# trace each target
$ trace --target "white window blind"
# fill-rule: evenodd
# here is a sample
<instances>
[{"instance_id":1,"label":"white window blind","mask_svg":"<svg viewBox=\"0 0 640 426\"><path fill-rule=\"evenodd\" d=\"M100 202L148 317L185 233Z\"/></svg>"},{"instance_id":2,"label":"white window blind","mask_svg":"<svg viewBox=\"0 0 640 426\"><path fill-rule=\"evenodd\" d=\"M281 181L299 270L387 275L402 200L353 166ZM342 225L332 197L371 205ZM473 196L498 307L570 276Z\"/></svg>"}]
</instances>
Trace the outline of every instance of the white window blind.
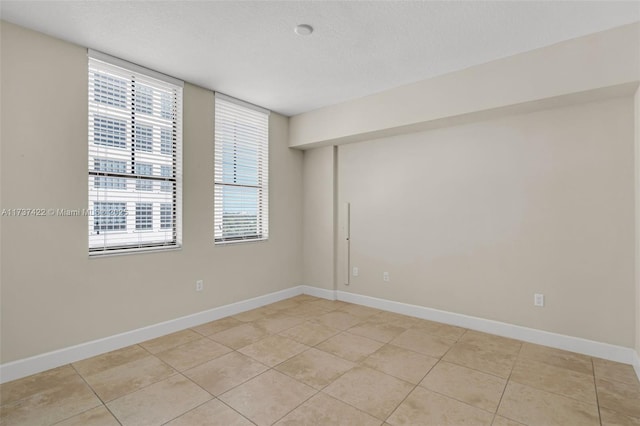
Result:
<instances>
[{"instance_id":1,"label":"white window blind","mask_svg":"<svg viewBox=\"0 0 640 426\"><path fill-rule=\"evenodd\" d=\"M89 191L89 255L172 248L181 246L182 118L182 82L163 75L97 52L89 51L88 177Z\"/></svg>"},{"instance_id":2,"label":"white window blind","mask_svg":"<svg viewBox=\"0 0 640 426\"><path fill-rule=\"evenodd\" d=\"M266 240L268 236L268 157L269 143L268 138L269 112L265 110L221 94L215 94L215 145L214 212L215 244L252 240Z\"/></svg>"}]
</instances>

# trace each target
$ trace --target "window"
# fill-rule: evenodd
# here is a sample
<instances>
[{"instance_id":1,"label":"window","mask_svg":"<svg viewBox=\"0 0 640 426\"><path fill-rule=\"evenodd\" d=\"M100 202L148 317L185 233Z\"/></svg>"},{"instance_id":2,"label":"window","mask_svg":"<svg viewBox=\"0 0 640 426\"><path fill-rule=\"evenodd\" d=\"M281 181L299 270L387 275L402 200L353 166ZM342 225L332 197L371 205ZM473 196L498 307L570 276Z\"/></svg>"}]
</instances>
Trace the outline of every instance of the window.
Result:
<instances>
[{"instance_id":1,"label":"window","mask_svg":"<svg viewBox=\"0 0 640 426\"><path fill-rule=\"evenodd\" d=\"M88 176L89 184L89 254L93 255L181 247L181 178L182 120L182 82L163 75L91 50L89 56Z\"/></svg>"},{"instance_id":2,"label":"window","mask_svg":"<svg viewBox=\"0 0 640 426\"><path fill-rule=\"evenodd\" d=\"M237 241L256 240L266 240L268 236L268 128L269 112L260 108L220 94L215 95L215 136L214 221L215 233L214 237L217 244Z\"/></svg>"}]
</instances>

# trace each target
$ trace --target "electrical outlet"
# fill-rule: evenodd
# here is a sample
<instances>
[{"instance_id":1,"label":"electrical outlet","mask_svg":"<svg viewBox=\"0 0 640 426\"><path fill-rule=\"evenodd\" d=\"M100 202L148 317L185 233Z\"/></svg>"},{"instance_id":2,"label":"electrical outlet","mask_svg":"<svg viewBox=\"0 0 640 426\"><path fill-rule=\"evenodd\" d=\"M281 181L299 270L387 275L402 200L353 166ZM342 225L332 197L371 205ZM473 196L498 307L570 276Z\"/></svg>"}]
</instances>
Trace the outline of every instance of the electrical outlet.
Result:
<instances>
[{"instance_id":1,"label":"electrical outlet","mask_svg":"<svg viewBox=\"0 0 640 426\"><path fill-rule=\"evenodd\" d=\"M383 281L386 282L390 282L390 277L389 272L383 272Z\"/></svg>"},{"instance_id":2,"label":"electrical outlet","mask_svg":"<svg viewBox=\"0 0 640 426\"><path fill-rule=\"evenodd\" d=\"M203 291L203 280L197 280L196 283L196 288L195 288L197 292L199 292Z\"/></svg>"},{"instance_id":3,"label":"electrical outlet","mask_svg":"<svg viewBox=\"0 0 640 426\"><path fill-rule=\"evenodd\" d=\"M354 277L359 275L359 268L357 267L353 267L352 272L352 274Z\"/></svg>"},{"instance_id":4,"label":"electrical outlet","mask_svg":"<svg viewBox=\"0 0 640 426\"><path fill-rule=\"evenodd\" d=\"M536 293L535 295L534 293L534 306L543 307L544 307L544 294L540 294Z\"/></svg>"}]
</instances>

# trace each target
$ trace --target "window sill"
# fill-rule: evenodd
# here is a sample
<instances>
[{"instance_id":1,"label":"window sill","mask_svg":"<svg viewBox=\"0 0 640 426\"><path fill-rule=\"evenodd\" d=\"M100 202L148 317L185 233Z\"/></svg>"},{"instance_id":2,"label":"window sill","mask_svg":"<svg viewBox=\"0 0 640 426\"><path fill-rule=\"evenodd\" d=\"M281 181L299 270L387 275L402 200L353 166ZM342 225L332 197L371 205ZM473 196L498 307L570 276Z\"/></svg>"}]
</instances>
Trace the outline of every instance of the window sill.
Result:
<instances>
[{"instance_id":1,"label":"window sill","mask_svg":"<svg viewBox=\"0 0 640 426\"><path fill-rule=\"evenodd\" d=\"M147 254L164 252L177 251L181 251L183 246L178 246L156 247L143 248L139 248L121 249L111 251L89 252L89 259L94 259L106 257L124 256L128 255L141 254Z\"/></svg>"},{"instance_id":2,"label":"window sill","mask_svg":"<svg viewBox=\"0 0 640 426\"><path fill-rule=\"evenodd\" d=\"M235 245L239 244L258 243L267 242L269 238L262 238L258 239L242 239L236 240L218 241L214 241L214 246L220 246Z\"/></svg>"}]
</instances>

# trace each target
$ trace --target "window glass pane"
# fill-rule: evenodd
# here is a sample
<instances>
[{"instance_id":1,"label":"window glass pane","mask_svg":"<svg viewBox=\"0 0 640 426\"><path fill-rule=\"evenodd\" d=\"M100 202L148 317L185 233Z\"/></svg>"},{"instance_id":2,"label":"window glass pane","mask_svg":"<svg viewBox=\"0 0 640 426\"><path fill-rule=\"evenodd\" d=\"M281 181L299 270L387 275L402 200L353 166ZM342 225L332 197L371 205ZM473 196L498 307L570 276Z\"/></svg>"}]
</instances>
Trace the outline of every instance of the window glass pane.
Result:
<instances>
[{"instance_id":1,"label":"window glass pane","mask_svg":"<svg viewBox=\"0 0 640 426\"><path fill-rule=\"evenodd\" d=\"M221 229L223 238L235 238L243 236L258 236L258 211L259 207L258 202L258 188L227 186L223 186L219 189L222 191L222 218Z\"/></svg>"}]
</instances>

